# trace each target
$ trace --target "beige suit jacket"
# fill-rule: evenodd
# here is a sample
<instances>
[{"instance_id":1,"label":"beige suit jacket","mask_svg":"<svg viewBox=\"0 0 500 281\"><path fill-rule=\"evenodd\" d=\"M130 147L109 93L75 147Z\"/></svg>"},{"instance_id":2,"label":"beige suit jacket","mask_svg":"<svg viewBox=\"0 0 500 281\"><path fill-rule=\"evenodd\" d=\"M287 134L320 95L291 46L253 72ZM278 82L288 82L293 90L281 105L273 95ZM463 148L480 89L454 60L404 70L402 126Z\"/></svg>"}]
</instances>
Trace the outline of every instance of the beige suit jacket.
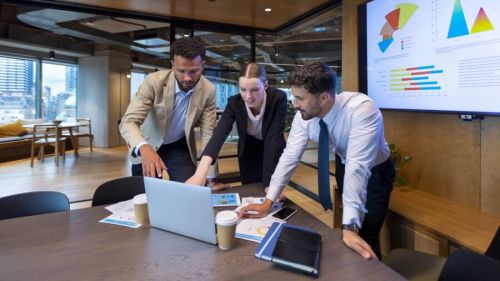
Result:
<instances>
[{"instance_id":1,"label":"beige suit jacket","mask_svg":"<svg viewBox=\"0 0 500 281\"><path fill-rule=\"evenodd\" d=\"M175 95L175 87L176 79L172 70L158 71L147 76L143 83L129 105L120 123L120 133L125 140L131 152L130 157L132 163L135 164L141 163L141 158L132 153L136 145L143 141L148 142L156 151L163 143L172 117ZM197 153L194 130L194 127L199 125L201 129L202 147L202 151L212 135L216 122L215 89L212 83L202 76L194 89L190 100L185 123L185 133L192 161L196 166L197 160Z\"/></svg>"}]
</instances>

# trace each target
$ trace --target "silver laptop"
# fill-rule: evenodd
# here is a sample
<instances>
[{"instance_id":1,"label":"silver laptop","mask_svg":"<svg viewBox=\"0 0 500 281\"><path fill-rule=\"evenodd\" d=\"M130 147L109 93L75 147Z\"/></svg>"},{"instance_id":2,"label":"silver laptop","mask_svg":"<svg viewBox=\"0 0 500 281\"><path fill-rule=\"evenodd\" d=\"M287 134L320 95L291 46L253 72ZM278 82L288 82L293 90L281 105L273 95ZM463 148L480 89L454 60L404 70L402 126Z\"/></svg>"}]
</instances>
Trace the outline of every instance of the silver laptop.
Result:
<instances>
[{"instance_id":1,"label":"silver laptop","mask_svg":"<svg viewBox=\"0 0 500 281\"><path fill-rule=\"evenodd\" d=\"M144 181L148 205L150 224L154 227L210 243L215 244L217 243L215 227L214 213L212 205L211 192L209 188L197 186L166 180L144 177Z\"/></svg>"}]
</instances>

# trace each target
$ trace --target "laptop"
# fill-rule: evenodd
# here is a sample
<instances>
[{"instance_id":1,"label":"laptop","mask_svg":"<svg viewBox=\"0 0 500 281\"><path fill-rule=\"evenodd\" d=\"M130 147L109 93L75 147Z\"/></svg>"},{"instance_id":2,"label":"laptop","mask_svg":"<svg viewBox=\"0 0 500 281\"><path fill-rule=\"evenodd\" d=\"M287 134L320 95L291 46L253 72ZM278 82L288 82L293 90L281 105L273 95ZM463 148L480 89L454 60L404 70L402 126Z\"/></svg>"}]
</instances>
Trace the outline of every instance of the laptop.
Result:
<instances>
[{"instance_id":1,"label":"laptop","mask_svg":"<svg viewBox=\"0 0 500 281\"><path fill-rule=\"evenodd\" d=\"M214 214L212 205L211 192L210 188L202 187L173 181L144 177L144 181L148 205L150 225L157 228L203 241L213 244L217 244Z\"/></svg>"}]
</instances>

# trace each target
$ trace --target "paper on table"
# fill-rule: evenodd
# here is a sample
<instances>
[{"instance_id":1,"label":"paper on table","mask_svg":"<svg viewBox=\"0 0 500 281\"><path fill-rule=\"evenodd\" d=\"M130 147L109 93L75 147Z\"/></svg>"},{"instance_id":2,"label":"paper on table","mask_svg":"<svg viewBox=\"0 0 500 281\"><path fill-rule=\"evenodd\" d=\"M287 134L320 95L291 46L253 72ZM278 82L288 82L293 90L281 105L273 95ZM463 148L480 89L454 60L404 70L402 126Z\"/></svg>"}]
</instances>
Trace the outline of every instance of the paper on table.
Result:
<instances>
[{"instance_id":1,"label":"paper on table","mask_svg":"<svg viewBox=\"0 0 500 281\"><path fill-rule=\"evenodd\" d=\"M264 202L265 198L266 197L243 197L241 201L241 205L235 209L235 211L239 211L242 207L247 205L250 204L260 204ZM277 201L279 202L274 202L272 206L271 213L272 214L283 207L283 202Z\"/></svg>"},{"instance_id":2,"label":"paper on table","mask_svg":"<svg viewBox=\"0 0 500 281\"><path fill-rule=\"evenodd\" d=\"M107 223L117 225L129 227L133 228L137 228L141 226L141 224L137 224L135 221L135 217L124 217L117 214L111 214L111 215L105 218L98 222L105 223Z\"/></svg>"},{"instance_id":3,"label":"paper on table","mask_svg":"<svg viewBox=\"0 0 500 281\"><path fill-rule=\"evenodd\" d=\"M273 223L278 221L271 218L265 217L267 218L255 219L244 219L239 222L236 228L236 238L244 239L247 240L259 243L262 240Z\"/></svg>"},{"instance_id":4,"label":"paper on table","mask_svg":"<svg viewBox=\"0 0 500 281\"><path fill-rule=\"evenodd\" d=\"M135 228L136 228L142 225L136 223L135 219L135 215L133 203L133 199L124 201L105 207L109 211L113 214L98 222L113 224L118 225Z\"/></svg>"},{"instance_id":5,"label":"paper on table","mask_svg":"<svg viewBox=\"0 0 500 281\"><path fill-rule=\"evenodd\" d=\"M124 215L129 214L134 214L133 199L129 199L131 200L124 201L105 207L107 210L115 214L115 213Z\"/></svg>"}]
</instances>

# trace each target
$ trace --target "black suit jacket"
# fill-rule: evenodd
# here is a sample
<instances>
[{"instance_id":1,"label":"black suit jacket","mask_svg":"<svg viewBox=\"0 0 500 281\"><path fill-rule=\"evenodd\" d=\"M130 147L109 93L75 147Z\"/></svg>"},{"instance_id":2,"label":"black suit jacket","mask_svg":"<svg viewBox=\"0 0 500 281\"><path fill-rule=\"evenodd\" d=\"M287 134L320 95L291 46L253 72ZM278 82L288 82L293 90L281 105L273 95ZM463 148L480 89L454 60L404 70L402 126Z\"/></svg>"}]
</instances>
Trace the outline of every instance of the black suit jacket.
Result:
<instances>
[{"instance_id":1,"label":"black suit jacket","mask_svg":"<svg viewBox=\"0 0 500 281\"><path fill-rule=\"evenodd\" d=\"M283 150L286 144L284 137L284 129L287 112L287 99L286 95L283 91L269 87L266 91L266 104L264 112L262 128L262 133L264 149L263 160L263 177L262 181L264 186L268 186L271 177L274 171ZM232 129L234 121L236 121L239 136L238 149L238 157L241 157L246 149L253 149L244 145L247 133L248 115L244 101L240 94L228 97L228 103L224 111L210 140L204 150L202 156L207 155L212 157L215 161L225 140ZM240 170L244 168L240 166Z\"/></svg>"}]
</instances>

